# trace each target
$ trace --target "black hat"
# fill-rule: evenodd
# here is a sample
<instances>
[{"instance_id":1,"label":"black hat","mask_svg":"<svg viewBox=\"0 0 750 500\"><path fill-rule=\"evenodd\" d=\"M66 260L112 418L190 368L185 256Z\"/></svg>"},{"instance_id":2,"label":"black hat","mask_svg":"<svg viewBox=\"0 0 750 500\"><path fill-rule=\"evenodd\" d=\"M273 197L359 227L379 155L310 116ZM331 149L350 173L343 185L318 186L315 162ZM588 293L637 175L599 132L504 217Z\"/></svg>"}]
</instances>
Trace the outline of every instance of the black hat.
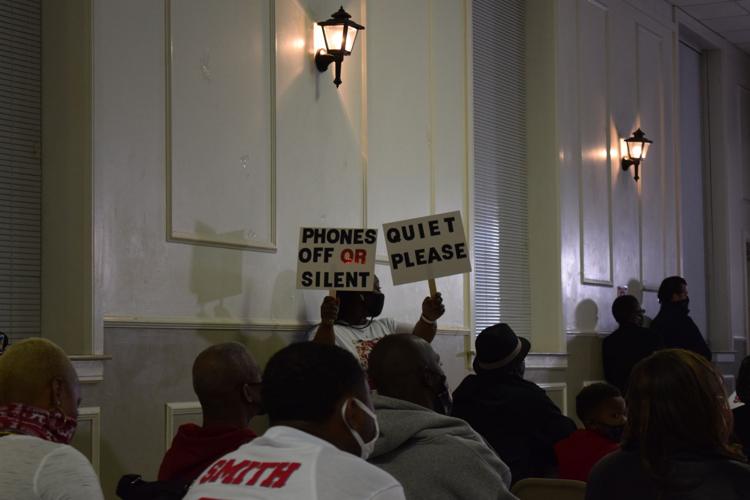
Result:
<instances>
[{"instance_id":1,"label":"black hat","mask_svg":"<svg viewBox=\"0 0 750 500\"><path fill-rule=\"evenodd\" d=\"M476 340L476 356L474 362L475 371L482 370L492 370L505 367L517 360L525 359L531 347L529 340L522 337L518 337L508 324L500 323L484 329L478 336Z\"/></svg>"}]
</instances>

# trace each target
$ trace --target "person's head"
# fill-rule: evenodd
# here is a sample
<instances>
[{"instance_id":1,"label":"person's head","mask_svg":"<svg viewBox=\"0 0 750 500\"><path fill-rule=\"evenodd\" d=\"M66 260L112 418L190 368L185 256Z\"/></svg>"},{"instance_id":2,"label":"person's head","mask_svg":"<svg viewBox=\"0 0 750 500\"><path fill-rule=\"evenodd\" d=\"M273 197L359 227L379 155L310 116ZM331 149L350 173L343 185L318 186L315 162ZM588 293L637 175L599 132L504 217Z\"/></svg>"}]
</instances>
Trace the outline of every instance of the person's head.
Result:
<instances>
[{"instance_id":1,"label":"person's head","mask_svg":"<svg viewBox=\"0 0 750 500\"><path fill-rule=\"evenodd\" d=\"M738 457L728 444L733 424L721 376L704 357L679 348L658 351L637 364L631 373L627 395L628 419L624 434L623 447L637 447L640 451L642 462L649 471L658 477L666 474L670 455L681 452L717 452L733 458Z\"/></svg>"},{"instance_id":2,"label":"person's head","mask_svg":"<svg viewBox=\"0 0 750 500\"><path fill-rule=\"evenodd\" d=\"M738 372L736 380L736 393L739 400L746 404L750 404L750 356L748 356L743 359Z\"/></svg>"},{"instance_id":3,"label":"person's head","mask_svg":"<svg viewBox=\"0 0 750 500\"><path fill-rule=\"evenodd\" d=\"M441 365L440 358L428 342L418 336L410 334L396 334L385 337L378 342L370 353L368 372L378 394L411 402L444 414L450 413L452 403L446 377Z\"/></svg>"},{"instance_id":4,"label":"person's head","mask_svg":"<svg viewBox=\"0 0 750 500\"><path fill-rule=\"evenodd\" d=\"M658 299L660 304L683 303L687 302L689 298L686 280L680 276L671 276L663 280L658 290Z\"/></svg>"},{"instance_id":5,"label":"person's head","mask_svg":"<svg viewBox=\"0 0 750 500\"><path fill-rule=\"evenodd\" d=\"M368 318L373 318L378 316L382 313L385 297L381 290L379 279L375 275L373 290L368 292L356 291L340 291L337 295L340 303L339 308L339 318L342 320L352 324L358 324L364 322Z\"/></svg>"},{"instance_id":6,"label":"person's head","mask_svg":"<svg viewBox=\"0 0 750 500\"><path fill-rule=\"evenodd\" d=\"M474 371L480 375L487 373L495 373L499 372L523 376L525 368L525 359L531 348L530 342L525 338L517 336L510 326L504 323L499 323L484 329L478 336L475 343L476 351L476 356L473 363Z\"/></svg>"},{"instance_id":7,"label":"person's head","mask_svg":"<svg viewBox=\"0 0 750 500\"><path fill-rule=\"evenodd\" d=\"M612 314L616 321L621 325L631 325L642 326L645 312L642 308L637 298L631 295L624 295L616 298L612 305Z\"/></svg>"},{"instance_id":8,"label":"person's head","mask_svg":"<svg viewBox=\"0 0 750 500\"><path fill-rule=\"evenodd\" d=\"M618 388L606 383L594 383L583 388L576 397L576 412L579 419L587 429L595 431L619 443L624 426L627 421L625 400Z\"/></svg>"},{"instance_id":9,"label":"person's head","mask_svg":"<svg viewBox=\"0 0 750 500\"><path fill-rule=\"evenodd\" d=\"M194 390L202 406L204 426L228 424L247 426L252 418L262 410L260 390L261 382L260 371L255 361L242 344L235 342L228 342L211 346L200 353L194 361L192 372Z\"/></svg>"},{"instance_id":10,"label":"person's head","mask_svg":"<svg viewBox=\"0 0 750 500\"><path fill-rule=\"evenodd\" d=\"M284 425L297 428L326 440L343 450L364 458L371 452L378 435L377 421L373 411L365 375L359 363L351 353L339 347L311 342L303 342L290 345L277 352L269 361L264 371L262 392L265 405L271 425Z\"/></svg>"},{"instance_id":11,"label":"person's head","mask_svg":"<svg viewBox=\"0 0 750 500\"><path fill-rule=\"evenodd\" d=\"M51 341L40 338L31 338L12 345L0 358L0 406L16 403L27 405L46 411L59 410L67 417L77 420L80 401L80 384L75 370L64 351Z\"/></svg>"}]
</instances>

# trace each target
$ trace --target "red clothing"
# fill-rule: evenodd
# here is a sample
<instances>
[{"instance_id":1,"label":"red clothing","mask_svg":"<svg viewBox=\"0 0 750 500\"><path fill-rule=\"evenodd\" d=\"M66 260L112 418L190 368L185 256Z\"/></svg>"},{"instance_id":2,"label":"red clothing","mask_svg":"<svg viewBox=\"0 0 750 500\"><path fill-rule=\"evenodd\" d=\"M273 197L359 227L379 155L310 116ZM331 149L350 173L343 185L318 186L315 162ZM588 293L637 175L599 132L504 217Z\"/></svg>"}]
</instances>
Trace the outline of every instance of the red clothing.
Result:
<instances>
[{"instance_id":1,"label":"red clothing","mask_svg":"<svg viewBox=\"0 0 750 500\"><path fill-rule=\"evenodd\" d=\"M225 427L206 429L191 423L180 426L170 448L165 455L160 468L158 476L158 481L183 480L191 482L216 460L257 437L253 431L247 428Z\"/></svg>"},{"instance_id":2,"label":"red clothing","mask_svg":"<svg viewBox=\"0 0 750 500\"><path fill-rule=\"evenodd\" d=\"M583 481L587 481L590 471L597 462L608 454L619 449L619 444L594 431L585 429L576 431L568 437L558 442L554 447L558 462L559 478Z\"/></svg>"}]
</instances>

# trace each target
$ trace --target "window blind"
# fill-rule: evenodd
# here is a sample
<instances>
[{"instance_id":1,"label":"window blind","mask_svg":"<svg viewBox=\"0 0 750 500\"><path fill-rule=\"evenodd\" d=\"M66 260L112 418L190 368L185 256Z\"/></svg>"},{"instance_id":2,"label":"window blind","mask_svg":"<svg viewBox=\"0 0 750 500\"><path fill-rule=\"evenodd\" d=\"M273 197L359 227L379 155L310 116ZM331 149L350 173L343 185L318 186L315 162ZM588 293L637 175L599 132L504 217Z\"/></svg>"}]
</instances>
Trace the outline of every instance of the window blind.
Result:
<instances>
[{"instance_id":1,"label":"window blind","mask_svg":"<svg viewBox=\"0 0 750 500\"><path fill-rule=\"evenodd\" d=\"M507 322L518 335L530 336L530 293L528 261L528 221L527 214L525 48L525 0L474 0L472 6L473 41L474 155L474 217L475 291L474 324L477 332L497 322Z\"/></svg>"},{"instance_id":2,"label":"window blind","mask_svg":"<svg viewBox=\"0 0 750 500\"><path fill-rule=\"evenodd\" d=\"M40 148L41 136L41 13L40 0L0 0L0 330L10 335L11 341L40 334L41 310L40 278L41 274L41 182Z\"/></svg>"}]
</instances>

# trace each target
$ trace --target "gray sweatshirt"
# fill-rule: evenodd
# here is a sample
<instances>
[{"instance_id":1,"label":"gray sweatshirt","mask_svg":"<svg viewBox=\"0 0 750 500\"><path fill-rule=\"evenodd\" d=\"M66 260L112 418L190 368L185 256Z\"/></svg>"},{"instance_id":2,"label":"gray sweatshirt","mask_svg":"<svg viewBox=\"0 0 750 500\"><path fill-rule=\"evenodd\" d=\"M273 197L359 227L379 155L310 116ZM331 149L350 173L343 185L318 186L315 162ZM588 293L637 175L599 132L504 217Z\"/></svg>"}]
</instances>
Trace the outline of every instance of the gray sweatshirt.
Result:
<instances>
[{"instance_id":1,"label":"gray sweatshirt","mask_svg":"<svg viewBox=\"0 0 750 500\"><path fill-rule=\"evenodd\" d=\"M451 500L456 499L485 500L502 500L517 499L508 490L511 480L510 470L465 421L442 415L421 406L402 400L376 395L373 399L381 433L369 461L391 474L403 485L408 500Z\"/></svg>"}]
</instances>

